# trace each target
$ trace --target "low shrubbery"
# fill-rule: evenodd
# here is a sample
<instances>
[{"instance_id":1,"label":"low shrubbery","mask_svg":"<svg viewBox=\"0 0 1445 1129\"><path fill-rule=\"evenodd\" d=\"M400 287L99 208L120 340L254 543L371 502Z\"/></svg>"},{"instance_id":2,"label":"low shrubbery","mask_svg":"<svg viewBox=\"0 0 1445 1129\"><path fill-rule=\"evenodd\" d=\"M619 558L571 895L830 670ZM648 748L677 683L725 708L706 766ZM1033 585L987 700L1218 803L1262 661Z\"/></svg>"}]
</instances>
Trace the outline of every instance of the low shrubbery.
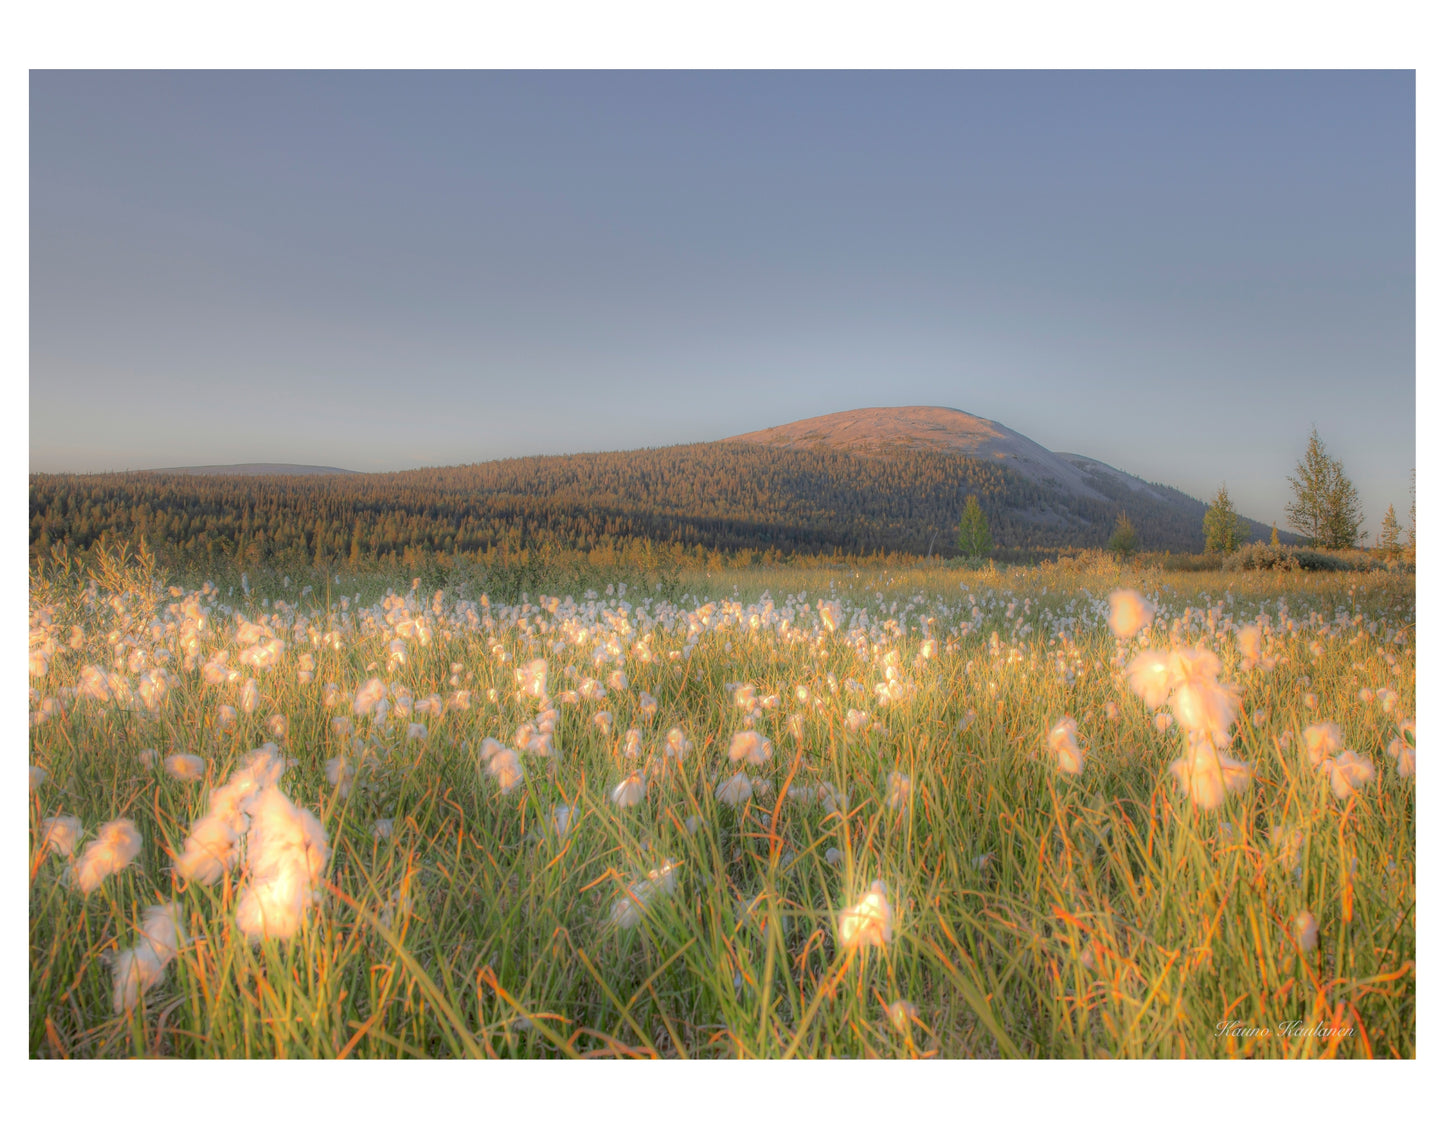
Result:
<instances>
[{"instance_id":1,"label":"low shrubbery","mask_svg":"<svg viewBox=\"0 0 1445 1129\"><path fill-rule=\"evenodd\" d=\"M1372 552L1365 550L1350 550L1332 553L1290 546L1277 546L1260 541L1241 547L1223 559L1219 567L1232 572L1253 570L1312 571L1373 571L1389 568L1412 570L1414 566L1397 562L1387 562Z\"/></svg>"}]
</instances>

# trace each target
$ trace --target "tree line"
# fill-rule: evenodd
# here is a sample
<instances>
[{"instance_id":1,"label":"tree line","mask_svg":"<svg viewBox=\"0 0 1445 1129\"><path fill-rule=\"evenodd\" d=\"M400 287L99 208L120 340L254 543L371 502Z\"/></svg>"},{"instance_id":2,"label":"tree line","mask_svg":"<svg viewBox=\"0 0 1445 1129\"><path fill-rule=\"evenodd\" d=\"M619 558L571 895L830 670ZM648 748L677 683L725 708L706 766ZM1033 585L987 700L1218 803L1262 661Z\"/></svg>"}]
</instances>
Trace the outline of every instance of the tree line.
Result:
<instances>
[{"instance_id":1,"label":"tree line","mask_svg":"<svg viewBox=\"0 0 1445 1129\"><path fill-rule=\"evenodd\" d=\"M61 544L84 551L103 539L148 543L192 564L288 562L311 565L427 555L473 558L545 544L582 552L629 544L802 555L949 552L967 497L974 496L998 551L1102 547L1125 504L1144 548L1198 552L1203 503L1161 486L1161 502L1101 475L1088 476L1101 498L1084 498L979 459L930 451L897 451L879 456L825 449L801 450L725 442L610 453L536 457L381 474L321 476L203 476L149 472L97 475L30 475L30 538L33 554Z\"/></svg>"}]
</instances>

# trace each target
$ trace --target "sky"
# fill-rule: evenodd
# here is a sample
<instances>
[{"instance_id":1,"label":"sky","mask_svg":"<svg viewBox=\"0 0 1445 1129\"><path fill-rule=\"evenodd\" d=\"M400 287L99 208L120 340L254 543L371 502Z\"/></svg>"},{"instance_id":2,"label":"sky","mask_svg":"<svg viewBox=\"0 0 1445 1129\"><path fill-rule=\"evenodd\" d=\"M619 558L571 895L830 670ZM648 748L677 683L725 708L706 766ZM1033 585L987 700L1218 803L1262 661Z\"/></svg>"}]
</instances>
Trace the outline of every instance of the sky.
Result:
<instances>
[{"instance_id":1,"label":"sky","mask_svg":"<svg viewBox=\"0 0 1445 1129\"><path fill-rule=\"evenodd\" d=\"M849 408L920 404L951 406L995 420L1055 450L1081 453L1208 500L1224 482L1240 512L1287 529L1288 481L1313 426L1359 489L1371 538L1390 503L1407 526L1415 448L1415 80L1411 71L1268 72L30 72L30 470L90 471L273 460L374 470L705 441Z\"/></svg>"}]
</instances>

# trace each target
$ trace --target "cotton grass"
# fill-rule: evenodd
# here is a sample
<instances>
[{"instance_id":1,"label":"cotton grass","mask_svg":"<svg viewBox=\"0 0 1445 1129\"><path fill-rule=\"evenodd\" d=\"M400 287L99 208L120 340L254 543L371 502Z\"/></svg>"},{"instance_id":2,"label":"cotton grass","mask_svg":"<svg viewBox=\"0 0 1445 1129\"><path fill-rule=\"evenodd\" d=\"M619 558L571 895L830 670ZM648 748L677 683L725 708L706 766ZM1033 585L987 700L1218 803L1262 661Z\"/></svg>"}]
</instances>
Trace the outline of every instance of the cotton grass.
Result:
<instances>
[{"instance_id":1,"label":"cotton grass","mask_svg":"<svg viewBox=\"0 0 1445 1129\"><path fill-rule=\"evenodd\" d=\"M142 837L133 821L126 819L118 819L98 827L95 839L90 842L72 870L72 878L77 889L84 895L88 895L98 888L105 878L120 873L136 858L142 848Z\"/></svg>"}]
</instances>

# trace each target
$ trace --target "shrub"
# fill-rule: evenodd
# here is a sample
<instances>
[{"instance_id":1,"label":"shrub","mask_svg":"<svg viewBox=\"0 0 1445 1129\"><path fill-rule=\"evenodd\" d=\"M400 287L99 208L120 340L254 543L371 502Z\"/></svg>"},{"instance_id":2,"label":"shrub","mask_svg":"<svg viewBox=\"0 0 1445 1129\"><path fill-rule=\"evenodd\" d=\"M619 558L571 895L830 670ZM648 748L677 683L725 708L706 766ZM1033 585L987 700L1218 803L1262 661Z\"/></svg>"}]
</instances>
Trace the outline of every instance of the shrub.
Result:
<instances>
[{"instance_id":1,"label":"shrub","mask_svg":"<svg viewBox=\"0 0 1445 1129\"><path fill-rule=\"evenodd\" d=\"M1301 553L1293 549L1258 541L1240 547L1223 560L1222 566L1225 571L1269 570L1293 571L1304 567L1300 559ZM1311 553L1312 558L1323 555Z\"/></svg>"},{"instance_id":2,"label":"shrub","mask_svg":"<svg viewBox=\"0 0 1445 1129\"><path fill-rule=\"evenodd\" d=\"M1223 568L1227 571L1265 570L1270 569L1332 572L1337 571L1376 571L1385 565L1365 552L1350 553L1346 555L1326 553L1305 548L1279 547L1260 541L1242 547L1224 559Z\"/></svg>"},{"instance_id":3,"label":"shrub","mask_svg":"<svg viewBox=\"0 0 1445 1129\"><path fill-rule=\"evenodd\" d=\"M1040 568L1074 572L1118 572L1118 562L1110 552L1095 547L1061 552L1053 563L1045 562Z\"/></svg>"}]
</instances>

